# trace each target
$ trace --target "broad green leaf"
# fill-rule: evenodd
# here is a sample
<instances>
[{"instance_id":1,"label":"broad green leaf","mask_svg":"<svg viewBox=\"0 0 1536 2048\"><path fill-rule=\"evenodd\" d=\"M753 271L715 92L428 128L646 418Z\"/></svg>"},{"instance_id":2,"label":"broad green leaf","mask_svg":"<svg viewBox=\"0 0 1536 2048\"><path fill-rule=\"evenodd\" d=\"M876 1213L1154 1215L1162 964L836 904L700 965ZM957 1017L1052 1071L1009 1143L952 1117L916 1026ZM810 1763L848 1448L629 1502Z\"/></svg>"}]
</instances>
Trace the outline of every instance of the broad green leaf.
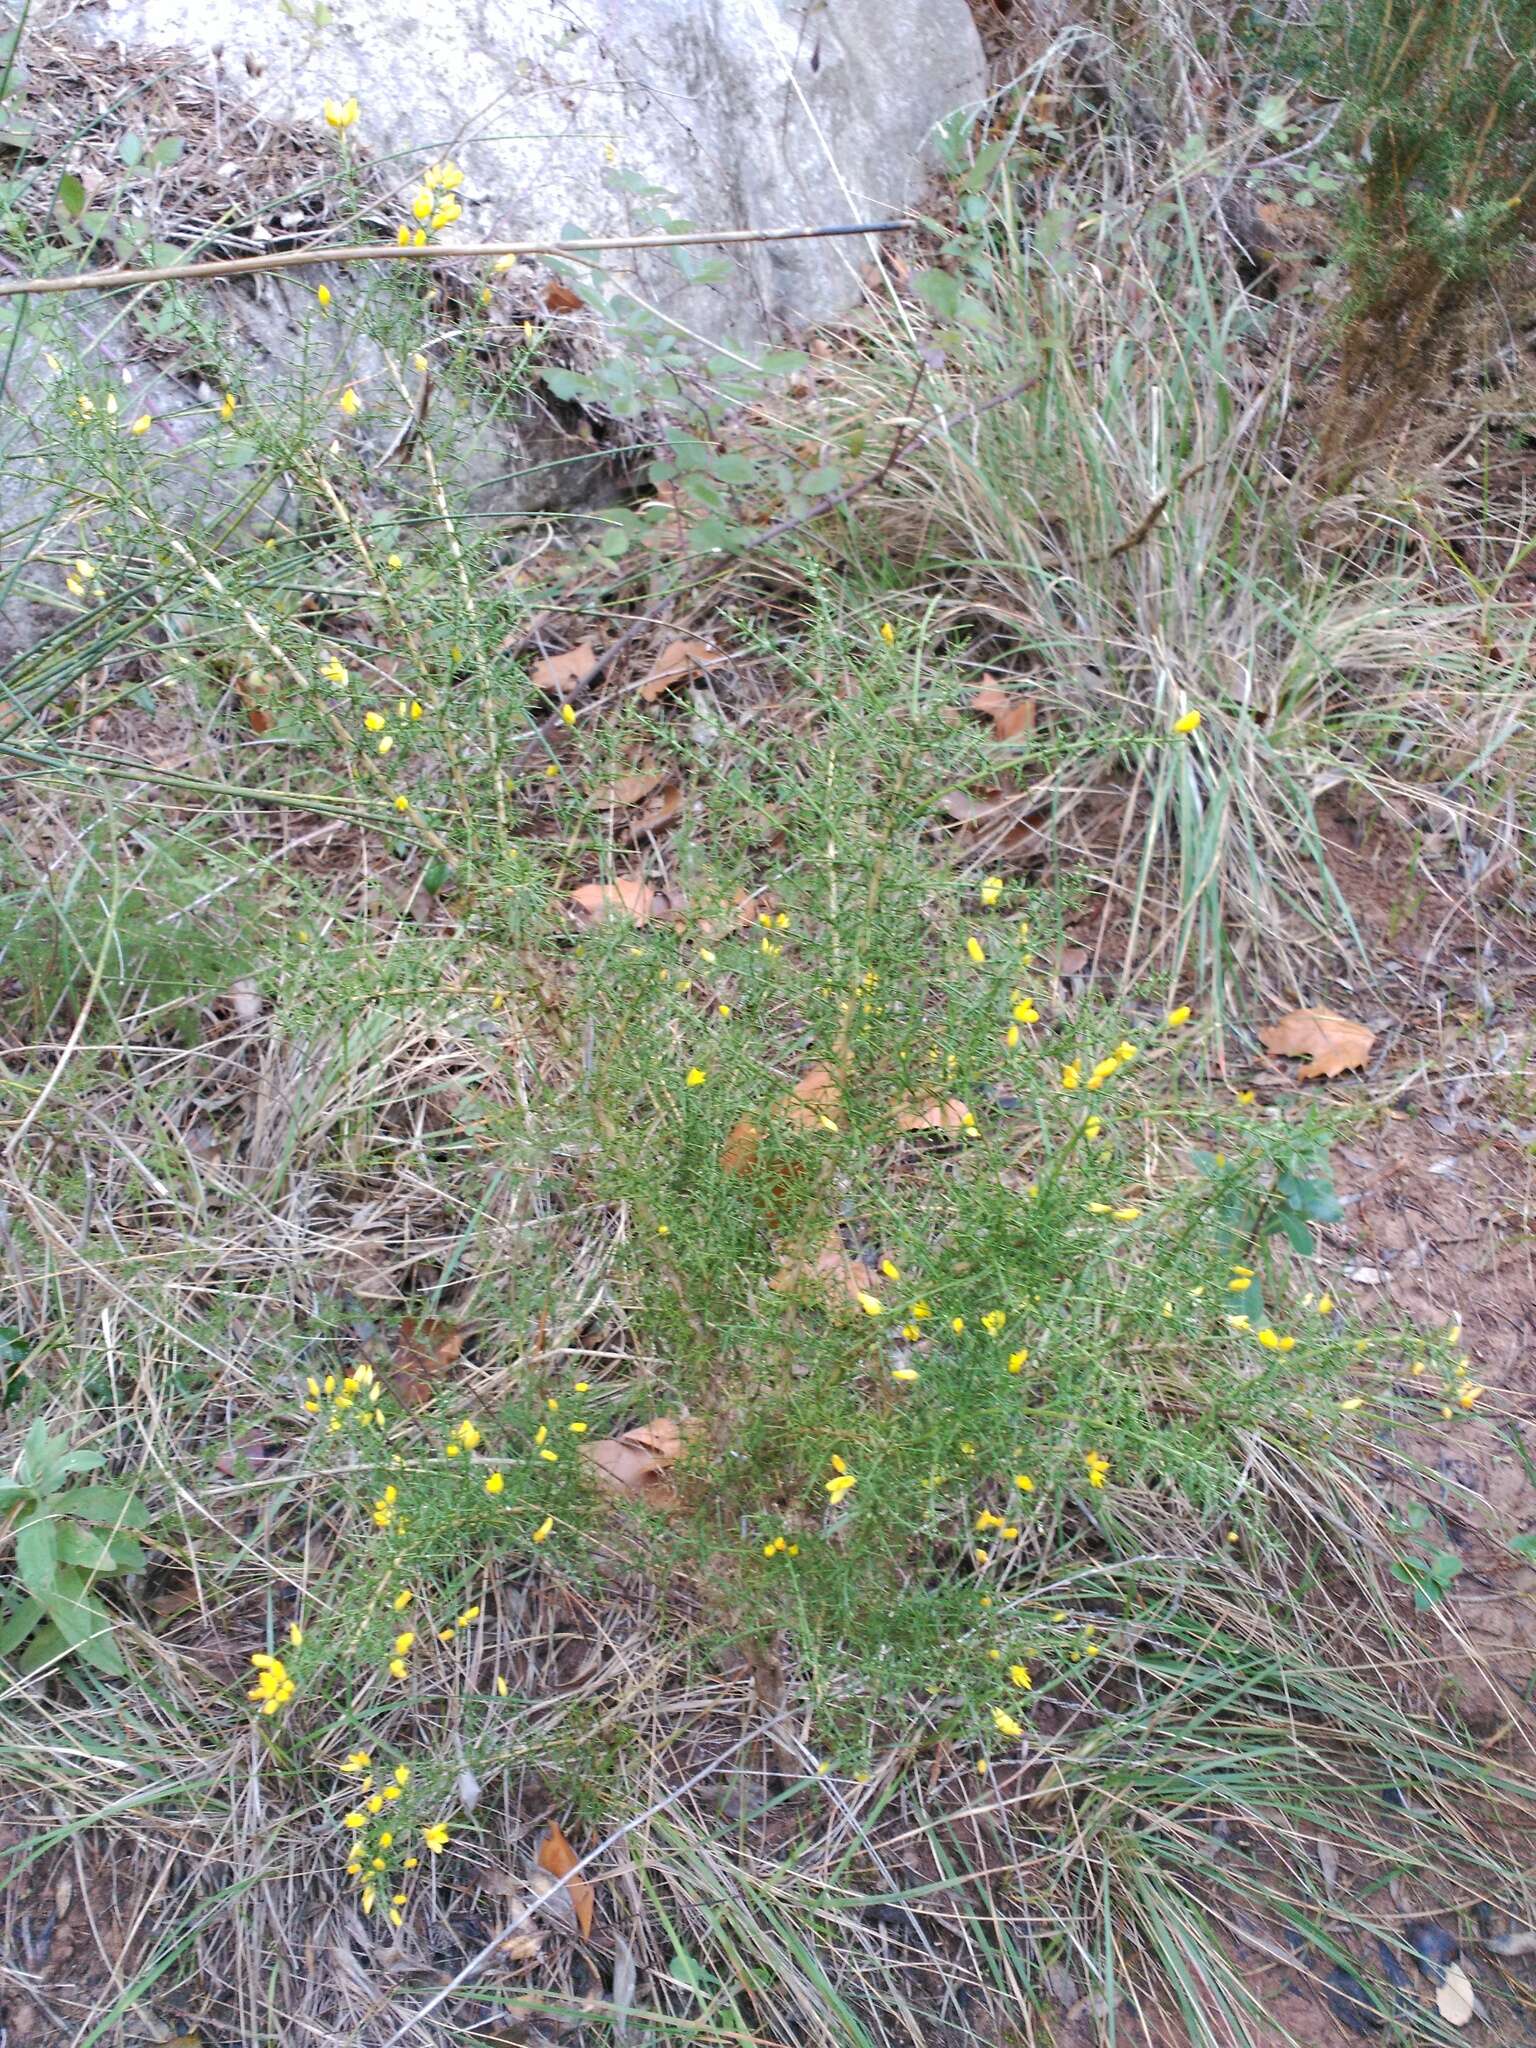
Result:
<instances>
[{"instance_id":1,"label":"broad green leaf","mask_svg":"<svg viewBox=\"0 0 1536 2048\"><path fill-rule=\"evenodd\" d=\"M64 1566L59 1569L58 1582L46 1605L50 1619L71 1646L98 1668L113 1673L121 1673L124 1668L122 1657L112 1637L113 1623L105 1608L87 1591L84 1579L72 1567Z\"/></svg>"},{"instance_id":2,"label":"broad green leaf","mask_svg":"<svg viewBox=\"0 0 1536 2048\"><path fill-rule=\"evenodd\" d=\"M100 1531L65 1523L56 1524L59 1560L97 1574L107 1574L143 1568L144 1551L136 1538L125 1534L103 1535Z\"/></svg>"},{"instance_id":3,"label":"broad green leaf","mask_svg":"<svg viewBox=\"0 0 1536 2048\"><path fill-rule=\"evenodd\" d=\"M44 1611L42 1602L36 1598L24 1597L11 1610L0 1625L0 1656L10 1656L32 1631L42 1617Z\"/></svg>"},{"instance_id":4,"label":"broad green leaf","mask_svg":"<svg viewBox=\"0 0 1536 2048\"><path fill-rule=\"evenodd\" d=\"M60 178L57 191L58 201L63 210L72 217L78 217L84 210L86 199L85 187L80 177L72 172L66 172Z\"/></svg>"},{"instance_id":5,"label":"broad green leaf","mask_svg":"<svg viewBox=\"0 0 1536 2048\"><path fill-rule=\"evenodd\" d=\"M59 1560L58 1525L49 1515L37 1514L20 1524L13 1533L15 1564L18 1575L30 1593L45 1600L55 1591Z\"/></svg>"},{"instance_id":6,"label":"broad green leaf","mask_svg":"<svg viewBox=\"0 0 1536 2048\"><path fill-rule=\"evenodd\" d=\"M144 140L137 132L127 131L121 136L118 147L118 154L125 167L132 169L139 163L144 154Z\"/></svg>"},{"instance_id":7,"label":"broad green leaf","mask_svg":"<svg viewBox=\"0 0 1536 2048\"><path fill-rule=\"evenodd\" d=\"M126 1488L106 1485L91 1485L70 1489L57 1496L52 1504L58 1512L76 1520L102 1525L142 1528L148 1524L148 1512Z\"/></svg>"},{"instance_id":8,"label":"broad green leaf","mask_svg":"<svg viewBox=\"0 0 1536 2048\"><path fill-rule=\"evenodd\" d=\"M963 290L957 277L946 271L929 269L919 272L913 280L913 289L922 300L944 319L951 320L957 317Z\"/></svg>"}]
</instances>

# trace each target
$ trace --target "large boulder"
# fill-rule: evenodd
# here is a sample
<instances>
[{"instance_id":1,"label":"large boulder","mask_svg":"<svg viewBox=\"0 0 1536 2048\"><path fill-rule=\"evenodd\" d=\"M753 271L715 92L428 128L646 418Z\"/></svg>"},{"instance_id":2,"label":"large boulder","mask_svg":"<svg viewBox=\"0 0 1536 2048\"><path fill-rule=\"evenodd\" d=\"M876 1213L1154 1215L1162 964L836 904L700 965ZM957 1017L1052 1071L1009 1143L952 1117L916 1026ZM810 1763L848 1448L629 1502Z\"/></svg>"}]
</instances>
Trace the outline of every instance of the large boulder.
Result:
<instances>
[{"instance_id":1,"label":"large boulder","mask_svg":"<svg viewBox=\"0 0 1536 2048\"><path fill-rule=\"evenodd\" d=\"M538 0L458 7L413 0L344 0L322 9L246 0L68 0L70 28L136 48L185 46L273 119L317 118L324 98L358 98L357 134L377 157L396 157L403 199L425 161L450 154L468 173L466 226L500 238L549 236L570 223L598 235L648 227L653 198L634 188L643 183L669 194L674 211L703 228L795 225L890 217L917 196L937 123L984 92L984 55L965 0ZM856 301L867 245L856 240L762 246L738 258L729 282L684 284L675 269L641 264L638 274L676 316L707 335L752 341L837 315Z\"/></svg>"}]
</instances>

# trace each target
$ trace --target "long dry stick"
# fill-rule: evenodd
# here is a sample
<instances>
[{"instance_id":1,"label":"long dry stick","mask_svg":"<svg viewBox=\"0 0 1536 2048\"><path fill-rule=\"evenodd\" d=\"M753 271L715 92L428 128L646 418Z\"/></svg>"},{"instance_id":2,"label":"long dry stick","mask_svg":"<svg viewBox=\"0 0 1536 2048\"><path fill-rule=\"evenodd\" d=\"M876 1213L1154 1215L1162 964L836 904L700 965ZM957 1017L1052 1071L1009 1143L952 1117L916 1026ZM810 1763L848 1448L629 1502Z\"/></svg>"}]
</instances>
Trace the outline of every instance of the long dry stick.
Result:
<instances>
[{"instance_id":1,"label":"long dry stick","mask_svg":"<svg viewBox=\"0 0 1536 2048\"><path fill-rule=\"evenodd\" d=\"M387 243L306 247L267 254L152 267L109 268L61 277L0 280L0 297L100 290L246 275L333 263L388 261L425 262L460 259L582 255L595 252L752 244L899 232L907 223L881 222L761 229L726 230L607 239L581 239L552 243L409 244Z\"/></svg>"}]
</instances>

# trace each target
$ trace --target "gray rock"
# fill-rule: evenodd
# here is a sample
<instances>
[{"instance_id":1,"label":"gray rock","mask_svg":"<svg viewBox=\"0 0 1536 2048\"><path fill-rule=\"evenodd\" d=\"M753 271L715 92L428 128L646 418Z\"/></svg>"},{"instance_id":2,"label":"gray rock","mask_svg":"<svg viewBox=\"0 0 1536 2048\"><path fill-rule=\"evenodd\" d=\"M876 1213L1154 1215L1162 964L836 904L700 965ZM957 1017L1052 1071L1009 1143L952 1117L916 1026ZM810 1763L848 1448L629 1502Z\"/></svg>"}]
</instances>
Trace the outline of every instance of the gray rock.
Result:
<instances>
[{"instance_id":1,"label":"gray rock","mask_svg":"<svg viewBox=\"0 0 1536 2048\"><path fill-rule=\"evenodd\" d=\"M70 30L134 47L184 46L272 119L317 118L323 99L356 96L362 112L354 131L378 158L397 154L402 208L419 169L435 157L451 154L467 171L465 228L502 239L544 237L572 224L595 234L648 231L651 199L611 187L614 166L674 196L674 211L698 226L749 227L889 217L919 191L936 123L985 91L984 57L966 0L480 0L461 6L429 6L421 0L335 0L324 8L242 0L67 0ZM706 335L752 341L842 312L856 301L867 244L856 240L759 248L736 259L730 283L689 284L657 260L641 261L635 275L675 316Z\"/></svg>"}]
</instances>

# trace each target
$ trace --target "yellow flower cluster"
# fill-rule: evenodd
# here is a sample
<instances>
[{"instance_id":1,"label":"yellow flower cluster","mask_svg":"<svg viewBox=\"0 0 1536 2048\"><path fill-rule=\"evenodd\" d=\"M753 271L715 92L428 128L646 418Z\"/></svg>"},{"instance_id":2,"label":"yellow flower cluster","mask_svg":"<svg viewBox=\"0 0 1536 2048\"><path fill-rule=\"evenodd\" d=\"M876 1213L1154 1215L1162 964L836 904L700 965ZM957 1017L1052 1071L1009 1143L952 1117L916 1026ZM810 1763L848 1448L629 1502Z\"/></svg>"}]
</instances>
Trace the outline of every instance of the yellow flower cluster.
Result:
<instances>
[{"instance_id":1,"label":"yellow flower cluster","mask_svg":"<svg viewBox=\"0 0 1536 2048\"><path fill-rule=\"evenodd\" d=\"M290 1703L295 1694L296 1686L282 1659L267 1653L254 1653L250 1660L257 1674L256 1683L247 1696L250 1700L260 1702L260 1712L266 1716L274 1716Z\"/></svg>"},{"instance_id":2,"label":"yellow flower cluster","mask_svg":"<svg viewBox=\"0 0 1536 2048\"><path fill-rule=\"evenodd\" d=\"M372 1366L364 1362L338 1381L337 1375L327 1373L322 1380L310 1375L306 1383L308 1396L303 1404L310 1415L326 1415L328 1432L339 1432L349 1417L363 1426L384 1426L384 1414L379 1404L381 1385Z\"/></svg>"},{"instance_id":3,"label":"yellow flower cluster","mask_svg":"<svg viewBox=\"0 0 1536 2048\"><path fill-rule=\"evenodd\" d=\"M371 1753L359 1748L343 1759L337 1768L344 1776L355 1777L358 1804L344 1814L341 1825L348 1835L346 1874L361 1885L360 1905L364 1914L370 1916L383 1901L389 1925L400 1927L408 1895L397 1887L404 1882L403 1874L419 1869L420 1857L415 1852L402 1855L395 1872L396 1852L409 1844L409 1831L402 1831L398 1804L406 1795L412 1775L409 1765L400 1763L376 1784ZM421 1839L434 1855L448 1843L448 1829L442 1822L421 1828Z\"/></svg>"},{"instance_id":4,"label":"yellow flower cluster","mask_svg":"<svg viewBox=\"0 0 1536 2048\"><path fill-rule=\"evenodd\" d=\"M790 1541L781 1533L762 1546L762 1556L767 1560L779 1555L794 1557L799 1555L799 1545Z\"/></svg>"},{"instance_id":5,"label":"yellow flower cluster","mask_svg":"<svg viewBox=\"0 0 1536 2048\"><path fill-rule=\"evenodd\" d=\"M411 203L412 223L401 223L397 233L397 242L402 246L424 246L431 235L457 222L462 216L462 206L456 195L464 183L462 170L451 160L431 165L424 173L421 184Z\"/></svg>"}]
</instances>

